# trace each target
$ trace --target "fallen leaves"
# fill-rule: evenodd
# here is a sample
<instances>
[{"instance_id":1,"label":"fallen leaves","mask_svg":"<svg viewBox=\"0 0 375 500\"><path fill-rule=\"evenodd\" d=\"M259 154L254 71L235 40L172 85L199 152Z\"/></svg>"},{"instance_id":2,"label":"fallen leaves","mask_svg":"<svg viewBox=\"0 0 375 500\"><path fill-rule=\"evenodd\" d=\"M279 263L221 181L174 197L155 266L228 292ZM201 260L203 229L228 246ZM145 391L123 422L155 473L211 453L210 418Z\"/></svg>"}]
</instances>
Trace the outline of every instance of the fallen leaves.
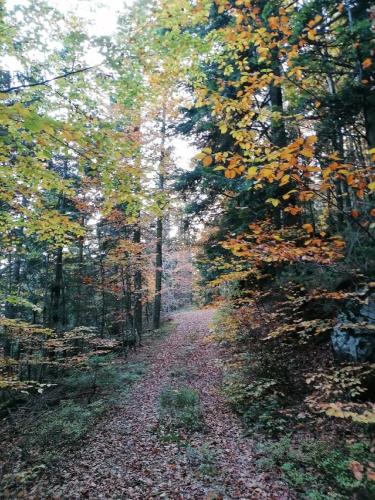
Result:
<instances>
[{"instance_id":1,"label":"fallen leaves","mask_svg":"<svg viewBox=\"0 0 375 500\"><path fill-rule=\"evenodd\" d=\"M26 496L38 498L45 496L57 497L118 498L138 499L155 498L187 499L206 498L270 498L287 499L292 498L284 484L276 479L265 478L255 470L254 452L250 441L242 437L241 423L228 407L219 391L222 376L218 361L217 347L211 342L205 342L209 334L208 326L212 316L212 309L176 314L178 326L168 337L157 343L151 342L133 355L134 360L150 362L148 374L134 388L125 401L119 401L117 409L110 413L88 438L84 446L72 454L56 471L30 486ZM206 426L204 432L196 432L191 435L182 432L177 441L161 441L157 433L157 402L162 387L173 382L171 371L173 366L185 367L193 374L188 383L200 394L204 409ZM201 473L199 467L191 465L186 452L191 448L199 450L203 445L216 454L217 474L212 477Z\"/></svg>"}]
</instances>

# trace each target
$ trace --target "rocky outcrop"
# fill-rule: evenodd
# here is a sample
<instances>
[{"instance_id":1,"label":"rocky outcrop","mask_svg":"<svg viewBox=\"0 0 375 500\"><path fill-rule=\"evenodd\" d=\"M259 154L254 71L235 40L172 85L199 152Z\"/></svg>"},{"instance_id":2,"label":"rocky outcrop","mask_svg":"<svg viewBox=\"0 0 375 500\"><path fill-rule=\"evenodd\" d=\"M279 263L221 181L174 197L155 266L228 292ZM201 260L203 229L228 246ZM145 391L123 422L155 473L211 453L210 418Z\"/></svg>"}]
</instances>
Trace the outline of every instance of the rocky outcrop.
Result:
<instances>
[{"instance_id":1,"label":"rocky outcrop","mask_svg":"<svg viewBox=\"0 0 375 500\"><path fill-rule=\"evenodd\" d=\"M371 293L361 301L361 305L358 311L354 311L349 309L342 313L338 317L338 321L332 332L331 338L333 350L338 361L369 362L375 362L375 293Z\"/></svg>"}]
</instances>

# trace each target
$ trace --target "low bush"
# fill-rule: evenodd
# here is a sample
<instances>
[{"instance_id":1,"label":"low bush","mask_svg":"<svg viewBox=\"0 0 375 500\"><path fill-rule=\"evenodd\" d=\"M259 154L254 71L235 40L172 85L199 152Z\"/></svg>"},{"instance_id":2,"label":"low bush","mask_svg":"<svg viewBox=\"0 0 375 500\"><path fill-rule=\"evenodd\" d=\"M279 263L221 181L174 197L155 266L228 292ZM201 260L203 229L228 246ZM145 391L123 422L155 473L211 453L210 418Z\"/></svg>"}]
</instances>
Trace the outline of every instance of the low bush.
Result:
<instances>
[{"instance_id":1,"label":"low bush","mask_svg":"<svg viewBox=\"0 0 375 500\"><path fill-rule=\"evenodd\" d=\"M371 460L371 449L368 443L347 444L340 447L331 442L305 440L299 444L293 443L290 436L283 438L276 442L267 441L258 446L259 451L266 455L257 462L258 467L263 470L269 470L279 467L285 479L294 489L300 493L300 498L319 500L330 498L341 500L349 498L357 498L366 499L374 498L375 492L373 464Z\"/></svg>"},{"instance_id":2,"label":"low bush","mask_svg":"<svg viewBox=\"0 0 375 500\"><path fill-rule=\"evenodd\" d=\"M64 388L64 392L76 396L82 394L86 394L90 395L97 392L104 392L122 390L126 390L127 387L137 381L141 377L144 372L144 365L140 363L126 364L115 363L112 357L105 357L91 360L88 369L84 371L74 371L67 377L63 379L62 384Z\"/></svg>"},{"instance_id":3,"label":"low bush","mask_svg":"<svg viewBox=\"0 0 375 500\"><path fill-rule=\"evenodd\" d=\"M198 471L200 475L205 476L212 477L218 474L217 459L215 451L205 444L199 448L188 446L186 450L186 455L190 466L194 468Z\"/></svg>"},{"instance_id":4,"label":"low bush","mask_svg":"<svg viewBox=\"0 0 375 500\"><path fill-rule=\"evenodd\" d=\"M275 436L285 431L288 427L288 421L281 411L281 403L279 397L273 395L266 397L262 400L255 400L246 410L243 415L243 423L247 434L254 432L262 432L268 435L273 435Z\"/></svg>"},{"instance_id":5,"label":"low bush","mask_svg":"<svg viewBox=\"0 0 375 500\"><path fill-rule=\"evenodd\" d=\"M86 406L68 400L60 403L59 408L45 412L34 431L26 439L26 448L30 450L36 448L42 450L47 448L52 449L56 449L69 448L83 438L95 420L103 414L107 408L104 401L99 400Z\"/></svg>"},{"instance_id":6,"label":"low bush","mask_svg":"<svg viewBox=\"0 0 375 500\"><path fill-rule=\"evenodd\" d=\"M167 428L176 429L181 428L190 431L197 431L203 428L203 416L198 393L191 388L182 386L177 388L167 387L162 390L159 400L159 415L161 424Z\"/></svg>"}]
</instances>

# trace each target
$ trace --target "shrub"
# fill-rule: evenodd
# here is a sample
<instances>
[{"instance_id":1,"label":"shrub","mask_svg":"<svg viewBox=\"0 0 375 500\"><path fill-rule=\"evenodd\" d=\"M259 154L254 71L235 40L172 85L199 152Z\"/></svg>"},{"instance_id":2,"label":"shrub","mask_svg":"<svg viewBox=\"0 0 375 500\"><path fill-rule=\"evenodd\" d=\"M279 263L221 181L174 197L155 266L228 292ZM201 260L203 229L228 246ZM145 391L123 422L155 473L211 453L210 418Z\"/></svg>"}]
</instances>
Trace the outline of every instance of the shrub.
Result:
<instances>
[{"instance_id":1,"label":"shrub","mask_svg":"<svg viewBox=\"0 0 375 500\"><path fill-rule=\"evenodd\" d=\"M359 443L347 445L341 447L335 446L331 443L320 441L305 441L298 445L293 446L290 437L285 437L277 442L267 442L260 445L260 450L266 454L266 458L258 460L257 465L262 469L270 469L279 466L287 482L294 488L302 494L301 498L316 500L322 500L328 498L345 499L355 495L359 498L373 498L375 494L375 484L369 480L371 469L371 453L370 446L365 443ZM356 478L352 470L353 464L359 464L361 472Z\"/></svg>"},{"instance_id":2,"label":"shrub","mask_svg":"<svg viewBox=\"0 0 375 500\"><path fill-rule=\"evenodd\" d=\"M66 392L74 396L85 393L91 395L98 390L107 392L110 390L121 390L139 380L144 372L144 365L140 363L127 364L123 365L113 363L112 358L107 357L103 358L90 360L90 368L86 371L75 371L63 380L63 386Z\"/></svg>"},{"instance_id":3,"label":"shrub","mask_svg":"<svg viewBox=\"0 0 375 500\"><path fill-rule=\"evenodd\" d=\"M175 428L183 428L190 431L195 431L200 430L203 426L203 416L198 393L192 389L187 387L182 387L176 388L166 387L161 391L159 402L159 413L161 423L168 427Z\"/></svg>"},{"instance_id":4,"label":"shrub","mask_svg":"<svg viewBox=\"0 0 375 500\"><path fill-rule=\"evenodd\" d=\"M190 466L197 468L200 473L204 476L214 476L218 473L217 464L217 459L216 454L206 443L202 447L196 448L188 446L186 450L186 455Z\"/></svg>"},{"instance_id":5,"label":"shrub","mask_svg":"<svg viewBox=\"0 0 375 500\"><path fill-rule=\"evenodd\" d=\"M105 412L106 408L102 401L97 401L87 406L83 406L72 401L68 400L61 403L57 409L46 412L40 421L38 426L34 431L27 439L27 448L51 449L66 448L73 445L83 438L96 418L100 416Z\"/></svg>"},{"instance_id":6,"label":"shrub","mask_svg":"<svg viewBox=\"0 0 375 500\"><path fill-rule=\"evenodd\" d=\"M255 400L243 414L243 422L248 434L250 431L263 432L270 435L276 435L279 433L284 432L288 425L288 421L280 411L280 399L276 396L272 395L260 400Z\"/></svg>"}]
</instances>

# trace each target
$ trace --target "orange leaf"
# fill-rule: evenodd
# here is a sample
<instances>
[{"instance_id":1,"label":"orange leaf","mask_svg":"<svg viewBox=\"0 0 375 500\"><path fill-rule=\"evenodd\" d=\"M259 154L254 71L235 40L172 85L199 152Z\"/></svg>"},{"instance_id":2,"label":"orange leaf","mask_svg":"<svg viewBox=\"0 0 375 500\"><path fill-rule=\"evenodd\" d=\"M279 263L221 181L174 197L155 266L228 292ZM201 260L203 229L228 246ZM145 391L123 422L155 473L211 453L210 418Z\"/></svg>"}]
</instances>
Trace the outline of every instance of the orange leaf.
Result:
<instances>
[{"instance_id":1,"label":"orange leaf","mask_svg":"<svg viewBox=\"0 0 375 500\"><path fill-rule=\"evenodd\" d=\"M315 29L312 29L308 30L308 39L312 41L314 41L316 37L316 31Z\"/></svg>"},{"instance_id":2,"label":"orange leaf","mask_svg":"<svg viewBox=\"0 0 375 500\"><path fill-rule=\"evenodd\" d=\"M356 461L352 461L349 465L349 468L352 472L354 476L357 481L361 481L363 477L363 466L360 462Z\"/></svg>"},{"instance_id":3,"label":"orange leaf","mask_svg":"<svg viewBox=\"0 0 375 500\"><path fill-rule=\"evenodd\" d=\"M313 233L314 230L312 225L310 224L304 224L302 227L307 231L305 232L312 233Z\"/></svg>"},{"instance_id":4,"label":"orange leaf","mask_svg":"<svg viewBox=\"0 0 375 500\"><path fill-rule=\"evenodd\" d=\"M277 30L278 28L278 23L279 19L277 17L273 16L272 16L268 18L269 25L272 30Z\"/></svg>"},{"instance_id":5,"label":"orange leaf","mask_svg":"<svg viewBox=\"0 0 375 500\"><path fill-rule=\"evenodd\" d=\"M227 169L225 172L225 177L229 179L232 179L236 177L236 172L233 170Z\"/></svg>"},{"instance_id":6,"label":"orange leaf","mask_svg":"<svg viewBox=\"0 0 375 500\"><path fill-rule=\"evenodd\" d=\"M370 68L368 67L372 66L372 62L371 58L366 58L362 63L362 67L365 69Z\"/></svg>"},{"instance_id":7,"label":"orange leaf","mask_svg":"<svg viewBox=\"0 0 375 500\"><path fill-rule=\"evenodd\" d=\"M210 166L213 162L213 160L212 156L209 155L207 156L203 159L203 165L206 167Z\"/></svg>"}]
</instances>

